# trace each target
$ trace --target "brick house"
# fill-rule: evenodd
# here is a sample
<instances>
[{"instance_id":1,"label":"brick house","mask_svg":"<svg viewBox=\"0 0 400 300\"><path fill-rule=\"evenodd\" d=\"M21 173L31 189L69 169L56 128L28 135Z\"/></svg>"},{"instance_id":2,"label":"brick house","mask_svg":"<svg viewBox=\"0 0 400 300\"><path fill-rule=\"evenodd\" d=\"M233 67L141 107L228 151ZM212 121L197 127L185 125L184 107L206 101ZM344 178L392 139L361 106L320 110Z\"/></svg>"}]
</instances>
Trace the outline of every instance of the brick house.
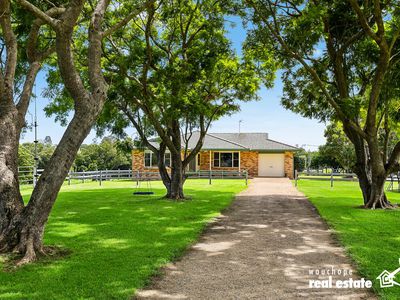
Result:
<instances>
[{"instance_id":1,"label":"brick house","mask_svg":"<svg viewBox=\"0 0 400 300\"><path fill-rule=\"evenodd\" d=\"M294 176L294 152L299 150L298 148L279 142L269 139L267 133L208 133L205 138L203 146L196 159L192 161L188 167L188 171L209 170L235 170L239 171L247 170L250 177L264 176L267 177L288 177L292 179ZM132 170L144 172L149 171L157 171L157 161L155 156L150 150L134 149L132 152ZM194 132L189 142L189 150L194 147L198 139L199 133ZM165 161L168 166L170 160L170 153L165 153ZM154 144L157 148L157 144L154 140Z\"/></svg>"}]
</instances>

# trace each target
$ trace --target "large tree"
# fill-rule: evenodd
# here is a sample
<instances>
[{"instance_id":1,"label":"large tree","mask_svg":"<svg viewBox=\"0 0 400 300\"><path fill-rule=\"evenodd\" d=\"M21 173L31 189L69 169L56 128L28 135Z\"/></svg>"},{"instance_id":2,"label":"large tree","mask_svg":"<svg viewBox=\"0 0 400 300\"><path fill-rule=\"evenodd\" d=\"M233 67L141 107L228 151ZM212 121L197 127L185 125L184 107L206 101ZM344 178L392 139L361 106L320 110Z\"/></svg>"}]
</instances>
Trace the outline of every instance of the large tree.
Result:
<instances>
[{"instance_id":1,"label":"large tree","mask_svg":"<svg viewBox=\"0 0 400 300\"><path fill-rule=\"evenodd\" d=\"M14 0L15 8L31 13L31 22L24 25L32 30L28 39L16 34L17 29L11 20L16 17L17 23L22 19L12 15L11 0L1 0L0 7L1 42L5 51L0 57L2 61L0 76L0 242L0 252L17 252L23 255L18 264L24 264L36 259L38 254L44 254L43 241L44 228L61 186L81 144L86 137L100 112L106 99L108 86L103 76L101 65L103 39L126 24L138 12L134 10L128 14L125 7L120 10L116 2L111 8L109 0L100 0L86 4L85 0L55 1L40 1ZM24 125L24 119L36 74L44 59L54 51L56 53L59 71L64 84L73 101L74 113L59 144L38 181L27 204L23 202L19 189L17 165L18 147L21 130ZM17 68L23 60L19 49L27 46L27 72L21 75L26 80L20 99L16 99L15 89L18 78ZM82 72L77 69L72 51L73 47L82 47L86 49L87 61L85 72L88 78L87 82L82 80ZM75 44L74 35L84 31L87 38L85 44ZM126 15L120 20L109 16L120 12L122 10ZM105 26L106 13L110 26Z\"/></svg>"},{"instance_id":2,"label":"large tree","mask_svg":"<svg viewBox=\"0 0 400 300\"><path fill-rule=\"evenodd\" d=\"M248 40L248 48L268 48L275 52L282 64L284 87L283 105L286 107L305 116L325 120L341 121L345 133L354 146L356 157L354 169L358 177L366 208L392 207L384 192L384 185L387 175L399 169L400 144L399 139L391 152L384 155L379 139L379 133L383 126L395 125L387 111L395 109L394 105L400 101L396 95L383 92L387 89L399 89L399 82L390 80L390 74L398 67L399 57L396 53L399 51L399 1L384 2L377 0L360 2L355 0L343 1L294 1L244 0L250 10L249 14L255 29L250 32Z\"/></svg>"},{"instance_id":3,"label":"large tree","mask_svg":"<svg viewBox=\"0 0 400 300\"><path fill-rule=\"evenodd\" d=\"M142 145L150 149L158 158L158 167L169 198L176 199L184 199L183 187L185 179L185 171L188 165L196 156L203 144L204 138L212 122L222 116L230 114L239 109L239 101L248 101L256 98L256 94L259 84L253 64L242 60L232 50L230 42L226 37L225 18L231 2L219 0L215 1L205 0L187 1L169 0L167 1L155 1L147 7L146 13L135 19L131 26L130 30L109 40L106 68L112 84L108 103L109 111L104 112L113 118L111 127L115 129L130 123L137 131ZM168 149L171 155L170 173L166 167L164 157ZM159 146L154 145L149 138L153 135L158 136ZM122 112L121 118L115 118L118 110ZM110 119L105 116L102 120L109 124ZM193 133L196 129L199 133L195 139ZM189 149L189 140L193 146Z\"/></svg>"},{"instance_id":4,"label":"large tree","mask_svg":"<svg viewBox=\"0 0 400 300\"><path fill-rule=\"evenodd\" d=\"M1 49L0 92L0 250L7 250L5 231L11 224L12 219L23 210L24 204L19 190L18 173L18 148L20 135L25 125L25 119L36 77L44 62L54 51L55 41L43 28L45 24L41 18L33 18L28 15L19 6L12 10L10 1L0 1L0 23L1 27L0 42ZM65 9L49 8L45 13L51 18L59 16ZM46 37L49 42L44 42Z\"/></svg>"}]
</instances>

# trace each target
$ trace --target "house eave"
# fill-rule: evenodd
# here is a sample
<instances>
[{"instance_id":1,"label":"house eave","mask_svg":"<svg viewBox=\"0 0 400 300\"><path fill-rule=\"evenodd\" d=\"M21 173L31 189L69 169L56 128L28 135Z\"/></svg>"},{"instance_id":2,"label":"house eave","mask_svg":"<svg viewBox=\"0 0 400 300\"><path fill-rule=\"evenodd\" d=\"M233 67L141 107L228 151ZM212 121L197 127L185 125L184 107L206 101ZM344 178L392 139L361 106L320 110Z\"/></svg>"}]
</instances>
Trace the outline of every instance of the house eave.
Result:
<instances>
[{"instance_id":1,"label":"house eave","mask_svg":"<svg viewBox=\"0 0 400 300\"><path fill-rule=\"evenodd\" d=\"M276 153L293 152L297 151L299 150L285 149L271 149L265 150L267 149L253 149L250 151L256 151L262 153Z\"/></svg>"}]
</instances>

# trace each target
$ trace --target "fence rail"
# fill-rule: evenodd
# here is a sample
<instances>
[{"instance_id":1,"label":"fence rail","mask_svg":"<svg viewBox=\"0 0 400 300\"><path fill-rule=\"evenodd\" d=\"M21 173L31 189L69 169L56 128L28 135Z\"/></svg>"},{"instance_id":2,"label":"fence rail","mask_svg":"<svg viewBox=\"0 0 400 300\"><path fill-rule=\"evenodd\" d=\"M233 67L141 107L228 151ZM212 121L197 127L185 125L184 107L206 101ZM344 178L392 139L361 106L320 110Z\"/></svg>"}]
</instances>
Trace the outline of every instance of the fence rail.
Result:
<instances>
[{"instance_id":1,"label":"fence rail","mask_svg":"<svg viewBox=\"0 0 400 300\"><path fill-rule=\"evenodd\" d=\"M329 181L332 188L335 181L358 181L358 176L354 173L328 172L330 173L316 171L312 170L310 171L298 172L296 169L295 174L295 185L297 186L298 180L314 180ZM388 183L387 190L394 190L397 184L397 189L400 193L400 172L394 173L389 175L386 180Z\"/></svg>"},{"instance_id":2,"label":"fence rail","mask_svg":"<svg viewBox=\"0 0 400 300\"><path fill-rule=\"evenodd\" d=\"M161 177L158 171L148 171L142 172L138 171L134 171L130 170L99 170L97 171L69 172L65 180L68 185L77 181L83 183L91 181L98 181L100 186L103 181L116 180L129 180L136 181L161 180ZM208 171L200 170L202 171L188 172L185 173L187 178L200 179L209 179L210 183L214 179L244 179L247 186L248 180L248 175L247 171L234 171L216 170ZM19 167L19 176L20 184L25 185L34 184L35 180L35 169L32 167ZM38 179L44 170L37 169Z\"/></svg>"},{"instance_id":3,"label":"fence rail","mask_svg":"<svg viewBox=\"0 0 400 300\"><path fill-rule=\"evenodd\" d=\"M20 167L18 168L19 174L19 180L20 184L24 185L29 184L33 184L35 181L35 175L36 173L39 177L43 171L43 169L37 169L37 172L35 172L35 168L32 166L23 166L25 167Z\"/></svg>"}]
</instances>

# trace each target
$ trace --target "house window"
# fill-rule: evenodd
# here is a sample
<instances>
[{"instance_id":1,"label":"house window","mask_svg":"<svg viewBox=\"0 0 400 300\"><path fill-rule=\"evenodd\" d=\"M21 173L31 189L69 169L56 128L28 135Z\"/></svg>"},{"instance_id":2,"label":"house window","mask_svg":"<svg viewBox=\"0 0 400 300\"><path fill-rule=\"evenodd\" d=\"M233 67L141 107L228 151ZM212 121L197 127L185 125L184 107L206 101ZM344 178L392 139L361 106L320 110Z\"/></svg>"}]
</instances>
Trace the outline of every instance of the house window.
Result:
<instances>
[{"instance_id":1,"label":"house window","mask_svg":"<svg viewBox=\"0 0 400 300\"><path fill-rule=\"evenodd\" d=\"M239 152L214 152L213 166L216 167L239 167Z\"/></svg>"},{"instance_id":2,"label":"house window","mask_svg":"<svg viewBox=\"0 0 400 300\"><path fill-rule=\"evenodd\" d=\"M149 168L153 167L157 167L158 160L157 157L154 153L150 151L146 151L144 154L144 159L145 167L149 167ZM164 160L165 165L168 167L170 166L171 162L171 155L168 151L168 153L165 153Z\"/></svg>"},{"instance_id":3,"label":"house window","mask_svg":"<svg viewBox=\"0 0 400 300\"><path fill-rule=\"evenodd\" d=\"M220 153L218 152L214 152L214 167L219 167L220 165Z\"/></svg>"}]
</instances>

